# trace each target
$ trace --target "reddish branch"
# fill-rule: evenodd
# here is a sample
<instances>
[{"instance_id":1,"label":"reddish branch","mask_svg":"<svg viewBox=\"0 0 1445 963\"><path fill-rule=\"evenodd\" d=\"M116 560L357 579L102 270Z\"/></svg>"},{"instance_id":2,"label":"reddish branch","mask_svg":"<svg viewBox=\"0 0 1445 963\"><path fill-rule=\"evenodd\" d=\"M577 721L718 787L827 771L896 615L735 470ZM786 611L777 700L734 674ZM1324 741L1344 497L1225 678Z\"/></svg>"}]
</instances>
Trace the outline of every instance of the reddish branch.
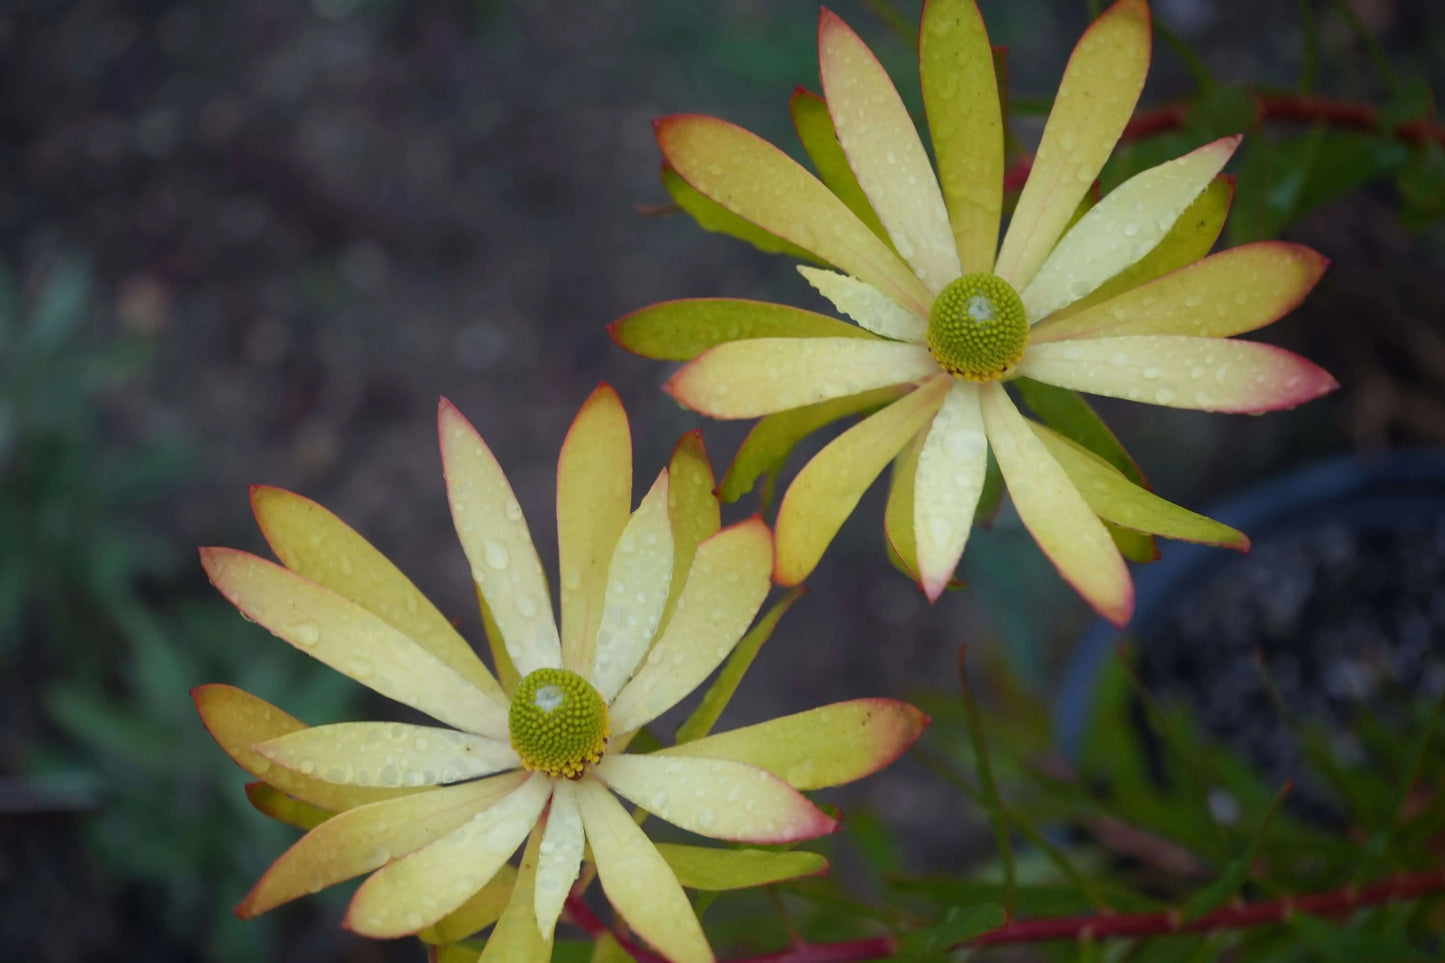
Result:
<instances>
[{"instance_id":1,"label":"reddish branch","mask_svg":"<svg viewBox=\"0 0 1445 963\"><path fill-rule=\"evenodd\" d=\"M1350 886L1332 891L1229 906L1188 922L1176 911L1134 914L1100 914L1015 921L964 944L972 947L1053 941L1155 936L1251 928L1284 922L1299 913L1327 917L1342 916L1366 907L1420 898L1445 891L1445 868L1404 875L1362 887ZM890 958L896 950L896 941L890 936L842 942L805 944L771 954L734 959L729 963L857 963ZM594 939L609 932L639 963L667 963L626 935L606 926L575 893L567 901L568 916Z\"/></svg>"},{"instance_id":2,"label":"reddish branch","mask_svg":"<svg viewBox=\"0 0 1445 963\"><path fill-rule=\"evenodd\" d=\"M1017 921L978 937L967 945L980 946L1092 938L1135 937L1247 928L1283 922L1298 913L1320 916L1340 916L1364 907L1413 899L1445 890L1445 868L1413 874L1403 875L1364 887L1349 886L1335 891L1229 906L1192 921L1185 921L1177 911L1137 914L1091 915Z\"/></svg>"},{"instance_id":3,"label":"reddish branch","mask_svg":"<svg viewBox=\"0 0 1445 963\"><path fill-rule=\"evenodd\" d=\"M1323 123L1337 128L1383 132L1380 111L1369 104L1306 95L1255 92L1255 122ZM1121 136L1121 142L1131 142L1161 133L1181 129L1188 119L1189 104L1180 102L1137 114L1126 126ZM1433 143L1445 146L1445 126L1428 119L1422 118L1394 126L1387 132L1404 142L1416 146ZM1027 158L1009 167L1005 173L1004 186L1006 191L1021 190L1033 162Z\"/></svg>"}]
</instances>

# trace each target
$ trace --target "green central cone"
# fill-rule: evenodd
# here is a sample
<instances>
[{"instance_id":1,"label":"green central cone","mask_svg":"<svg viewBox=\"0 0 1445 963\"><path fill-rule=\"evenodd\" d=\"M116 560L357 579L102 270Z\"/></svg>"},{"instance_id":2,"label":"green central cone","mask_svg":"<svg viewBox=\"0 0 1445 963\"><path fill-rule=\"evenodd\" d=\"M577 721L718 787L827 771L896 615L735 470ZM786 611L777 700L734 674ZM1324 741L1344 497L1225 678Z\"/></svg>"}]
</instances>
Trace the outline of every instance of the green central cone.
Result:
<instances>
[{"instance_id":1,"label":"green central cone","mask_svg":"<svg viewBox=\"0 0 1445 963\"><path fill-rule=\"evenodd\" d=\"M567 670L544 668L532 672L522 680L512 698L509 710L509 728L512 745L526 769L575 780L581 778L587 766L600 760L611 732L606 704L595 688L580 676Z\"/></svg>"},{"instance_id":2,"label":"green central cone","mask_svg":"<svg viewBox=\"0 0 1445 963\"><path fill-rule=\"evenodd\" d=\"M953 375L972 381L983 382L997 380L1022 358L1028 341L1029 327L1025 311L1019 295L1007 282L993 274L982 272L963 276L949 284L935 299L929 313L927 336L930 353L939 364Z\"/></svg>"}]
</instances>

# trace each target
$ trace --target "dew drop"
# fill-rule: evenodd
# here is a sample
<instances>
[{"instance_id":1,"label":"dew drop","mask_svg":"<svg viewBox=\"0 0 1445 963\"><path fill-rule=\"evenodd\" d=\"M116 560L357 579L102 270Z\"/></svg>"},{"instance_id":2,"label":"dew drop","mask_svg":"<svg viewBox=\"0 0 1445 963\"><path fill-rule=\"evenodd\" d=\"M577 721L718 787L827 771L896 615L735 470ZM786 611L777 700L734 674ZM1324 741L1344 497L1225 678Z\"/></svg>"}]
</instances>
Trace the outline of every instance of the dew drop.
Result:
<instances>
[{"instance_id":1,"label":"dew drop","mask_svg":"<svg viewBox=\"0 0 1445 963\"><path fill-rule=\"evenodd\" d=\"M504 545L497 541L489 539L484 542L484 557L488 566L499 571L506 569L510 561L508 552Z\"/></svg>"},{"instance_id":2,"label":"dew drop","mask_svg":"<svg viewBox=\"0 0 1445 963\"><path fill-rule=\"evenodd\" d=\"M294 642L303 646L313 646L320 640L320 627L313 621L308 620L291 625L288 630Z\"/></svg>"}]
</instances>

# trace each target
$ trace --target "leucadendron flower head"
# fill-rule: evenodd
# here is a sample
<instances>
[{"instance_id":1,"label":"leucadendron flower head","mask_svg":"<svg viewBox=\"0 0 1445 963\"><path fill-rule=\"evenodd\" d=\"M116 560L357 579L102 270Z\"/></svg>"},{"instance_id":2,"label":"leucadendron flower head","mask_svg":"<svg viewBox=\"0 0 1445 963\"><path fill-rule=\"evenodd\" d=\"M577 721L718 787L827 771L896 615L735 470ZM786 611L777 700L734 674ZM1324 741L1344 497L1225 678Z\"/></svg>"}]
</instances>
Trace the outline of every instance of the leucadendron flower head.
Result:
<instances>
[{"instance_id":1,"label":"leucadendron flower head","mask_svg":"<svg viewBox=\"0 0 1445 963\"><path fill-rule=\"evenodd\" d=\"M1150 59L1151 23L1145 0L1120 0L1088 28L1069 61L1026 181L999 246L1005 167L1003 122L990 42L974 0L926 0L920 32L919 68L937 175L912 119L879 61L839 18L825 10L818 30L823 99L800 91L792 103L795 124L822 181L772 145L733 125L704 115L671 116L656 122L666 185L699 223L829 267L800 267L807 280L857 326L785 306L733 300L675 301L647 308L612 326L618 343L648 357L690 361L666 386L682 404L719 419L769 416L744 445L722 490L734 497L779 463L797 437L844 415L872 413L827 446L803 468L781 502L776 524L778 582L789 586L806 578L864 491L892 460L895 465L885 524L891 546L932 600L946 588L962 554L994 461L1022 522L1066 579L1101 613L1122 625L1133 612L1133 585L1116 541L1151 559L1149 533L1244 548L1244 535L1150 495L1132 462L1075 390L1160 405L1224 412L1260 412L1298 405L1336 387L1329 374L1286 350L1229 336L1260 328L1294 307L1318 280L1325 260L1307 248L1285 243L1253 243L1209 257L1232 193L1222 170L1240 140L1230 136L1136 175L1078 216L1138 101ZM1011 383L1046 425L1023 416L1006 387Z\"/></svg>"},{"instance_id":2,"label":"leucadendron flower head","mask_svg":"<svg viewBox=\"0 0 1445 963\"><path fill-rule=\"evenodd\" d=\"M568 434L557 469L561 624L553 618L549 587L518 501L494 457L469 423L445 400L440 407L440 440L452 515L481 601L499 674L493 675L448 620L384 557L334 515L300 496L272 488L254 488L251 498L260 527L282 565L232 549L204 548L201 558L213 583L246 616L335 670L442 723L355 722L309 728L254 696L226 686L205 686L194 693L206 725L232 757L266 783L250 794L260 809L312 829L273 865L237 909L245 917L366 872L345 919L351 930L381 939L415 933L447 943L496 922L483 959L548 960L553 930L588 850L606 896L631 928L671 960L711 960L712 953L678 878L706 887L709 875L740 885L726 869L731 850L653 845L617 795L690 832L734 842L789 843L831 832L837 824L800 793L875 772L913 743L927 719L911 707L888 700L858 700L704 738L747 662L725 673L685 729L691 740L647 755L624 751L637 731L682 700L734 651L770 589L771 532L756 518L722 529L709 466L698 435L687 436L636 509L631 508L632 457L628 423L615 393L604 385L584 405ZM761 867L774 879L820 869L821 856L781 852L793 869ZM507 864L525 842L519 869Z\"/></svg>"}]
</instances>

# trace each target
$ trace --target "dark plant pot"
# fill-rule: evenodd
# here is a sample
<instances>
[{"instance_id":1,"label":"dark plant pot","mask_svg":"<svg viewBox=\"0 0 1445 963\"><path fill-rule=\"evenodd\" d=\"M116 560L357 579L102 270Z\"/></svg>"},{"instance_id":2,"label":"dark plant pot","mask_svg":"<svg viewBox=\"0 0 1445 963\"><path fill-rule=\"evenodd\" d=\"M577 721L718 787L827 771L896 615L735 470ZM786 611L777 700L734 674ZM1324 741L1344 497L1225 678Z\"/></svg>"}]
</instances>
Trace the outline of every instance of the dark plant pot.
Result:
<instances>
[{"instance_id":1,"label":"dark plant pot","mask_svg":"<svg viewBox=\"0 0 1445 963\"><path fill-rule=\"evenodd\" d=\"M1127 634L1099 621L1085 634L1065 673L1055 704L1055 740L1069 758L1077 758L1097 679L1116 643L1127 635L1138 647L1140 672L1150 691L1166 699L1183 698L1210 736L1246 755L1274 782L1298 777L1298 747L1270 697L1256 661L1261 659L1294 717L1333 728L1348 740L1345 723L1361 705L1383 712L1445 689L1445 451L1411 450L1326 461L1259 485L1205 513L1247 532L1254 544L1248 555L1192 544L1169 543L1162 560L1137 571L1138 608Z\"/></svg>"}]
</instances>

